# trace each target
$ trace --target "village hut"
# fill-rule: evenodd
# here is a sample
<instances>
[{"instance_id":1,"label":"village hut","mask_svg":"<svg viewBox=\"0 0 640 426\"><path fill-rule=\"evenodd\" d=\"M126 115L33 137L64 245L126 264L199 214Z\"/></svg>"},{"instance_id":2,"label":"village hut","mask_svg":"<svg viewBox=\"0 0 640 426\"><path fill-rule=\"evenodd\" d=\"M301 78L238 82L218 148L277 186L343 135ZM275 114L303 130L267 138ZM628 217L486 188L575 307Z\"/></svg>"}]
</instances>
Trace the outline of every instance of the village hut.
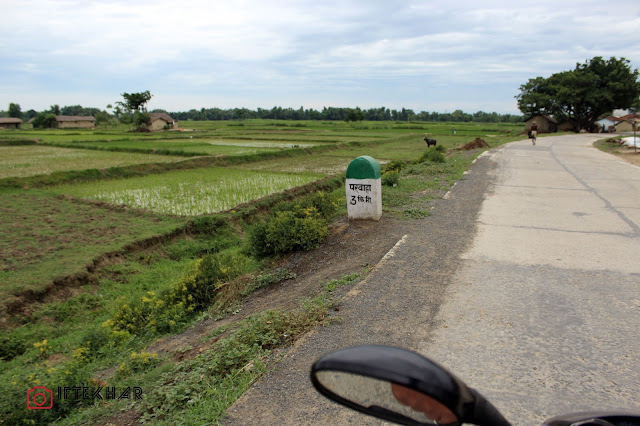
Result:
<instances>
[{"instance_id":1,"label":"village hut","mask_svg":"<svg viewBox=\"0 0 640 426\"><path fill-rule=\"evenodd\" d=\"M53 127L60 128L74 128L95 129L95 118L92 116L56 116L55 120L53 123Z\"/></svg>"},{"instance_id":2,"label":"village hut","mask_svg":"<svg viewBox=\"0 0 640 426\"><path fill-rule=\"evenodd\" d=\"M566 120L558 125L558 130L561 131L576 131L576 127L574 123L572 121L568 120Z\"/></svg>"},{"instance_id":3,"label":"village hut","mask_svg":"<svg viewBox=\"0 0 640 426\"><path fill-rule=\"evenodd\" d=\"M19 129L23 121L19 118L8 117L10 118L0 118L0 128L5 129Z\"/></svg>"},{"instance_id":4,"label":"village hut","mask_svg":"<svg viewBox=\"0 0 640 426\"><path fill-rule=\"evenodd\" d=\"M178 129L178 123L171 117L166 113L149 113L150 118L147 122L146 130L153 131L159 131L167 129Z\"/></svg>"},{"instance_id":5,"label":"village hut","mask_svg":"<svg viewBox=\"0 0 640 426\"><path fill-rule=\"evenodd\" d=\"M615 126L615 132L634 132L634 125L636 130L638 129L636 120L640 120L640 113L633 113L635 114L630 114L617 118Z\"/></svg>"},{"instance_id":6,"label":"village hut","mask_svg":"<svg viewBox=\"0 0 640 426\"><path fill-rule=\"evenodd\" d=\"M553 117L547 116L538 115L532 117L525 121L525 126L526 132L530 131L533 124L536 123L537 125L538 133L548 133L557 132L558 128L558 123Z\"/></svg>"}]
</instances>

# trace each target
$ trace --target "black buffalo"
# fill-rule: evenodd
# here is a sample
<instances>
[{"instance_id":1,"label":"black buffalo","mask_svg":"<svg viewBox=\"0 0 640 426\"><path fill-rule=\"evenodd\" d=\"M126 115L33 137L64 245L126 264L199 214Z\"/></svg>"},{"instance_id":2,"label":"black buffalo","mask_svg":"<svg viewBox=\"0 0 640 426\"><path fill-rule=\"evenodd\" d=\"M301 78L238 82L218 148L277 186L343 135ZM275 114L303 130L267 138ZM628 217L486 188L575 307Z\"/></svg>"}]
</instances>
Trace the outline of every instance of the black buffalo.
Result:
<instances>
[{"instance_id":1,"label":"black buffalo","mask_svg":"<svg viewBox=\"0 0 640 426\"><path fill-rule=\"evenodd\" d=\"M427 137L425 137L424 140L427 143L428 147L435 146L436 146L437 142L437 140L435 139L430 139Z\"/></svg>"}]
</instances>

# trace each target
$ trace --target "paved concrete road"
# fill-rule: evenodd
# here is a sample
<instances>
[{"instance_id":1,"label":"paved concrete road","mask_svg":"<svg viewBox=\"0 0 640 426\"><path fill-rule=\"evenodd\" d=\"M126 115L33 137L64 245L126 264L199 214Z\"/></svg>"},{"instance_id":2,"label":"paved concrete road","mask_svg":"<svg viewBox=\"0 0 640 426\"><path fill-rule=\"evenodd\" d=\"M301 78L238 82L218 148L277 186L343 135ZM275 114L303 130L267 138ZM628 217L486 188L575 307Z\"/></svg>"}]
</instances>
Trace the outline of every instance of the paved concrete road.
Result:
<instances>
[{"instance_id":1,"label":"paved concrete road","mask_svg":"<svg viewBox=\"0 0 640 426\"><path fill-rule=\"evenodd\" d=\"M546 417L570 411L619 408L640 408L640 168L625 163L590 146L598 138L589 134L540 138L534 147L527 141L514 143L488 155L498 163L494 182L489 189L479 215L478 232L472 246L463 257L463 265L447 290L448 296L439 313L440 324L431 339L419 346L419 351L449 367L471 386L483 392L515 424L539 424Z\"/></svg>"}]
</instances>

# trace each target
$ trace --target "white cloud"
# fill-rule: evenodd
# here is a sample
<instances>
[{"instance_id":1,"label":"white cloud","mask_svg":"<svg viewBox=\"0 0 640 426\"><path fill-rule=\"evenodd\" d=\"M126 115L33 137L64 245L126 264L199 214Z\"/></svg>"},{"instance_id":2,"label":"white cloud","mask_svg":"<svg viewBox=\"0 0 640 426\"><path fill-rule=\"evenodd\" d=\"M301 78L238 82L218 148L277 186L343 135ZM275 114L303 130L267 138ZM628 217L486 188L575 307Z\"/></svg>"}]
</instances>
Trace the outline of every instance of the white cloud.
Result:
<instances>
[{"instance_id":1,"label":"white cloud","mask_svg":"<svg viewBox=\"0 0 640 426\"><path fill-rule=\"evenodd\" d=\"M388 1L234 0L190 0L179 3L157 0L126 1L26 0L3 4L3 24L0 28L0 79L15 82L12 97L34 93L50 99L65 93L93 94L98 98L112 92L111 102L123 91L150 90L167 94L175 105L164 106L175 110L183 98L201 102L211 99L222 108L240 103L259 105L338 104L419 105L425 93L442 96L428 105L476 105L505 105L501 112L515 112L513 98L520 84L530 78L569 69L594 56L626 56L635 68L640 65L640 42L637 37L640 20L640 4L635 0L614 0L604 3L595 0L539 1L532 5L499 0L473 1ZM501 87L490 92L502 100L479 99L482 87ZM459 93L437 91L442 86L456 87ZM0 108L5 99L0 93ZM406 90L409 81L413 90Z\"/></svg>"}]
</instances>

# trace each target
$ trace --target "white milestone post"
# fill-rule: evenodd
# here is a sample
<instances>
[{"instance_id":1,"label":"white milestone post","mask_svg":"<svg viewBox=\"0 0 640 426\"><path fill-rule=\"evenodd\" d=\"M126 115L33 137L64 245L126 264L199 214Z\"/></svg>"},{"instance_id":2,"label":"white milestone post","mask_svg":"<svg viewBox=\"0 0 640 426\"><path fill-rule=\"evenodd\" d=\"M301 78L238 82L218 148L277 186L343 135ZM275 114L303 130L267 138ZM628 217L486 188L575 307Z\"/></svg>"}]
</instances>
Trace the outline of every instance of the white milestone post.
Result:
<instances>
[{"instance_id":1,"label":"white milestone post","mask_svg":"<svg viewBox=\"0 0 640 426\"><path fill-rule=\"evenodd\" d=\"M381 172L379 163L373 158L369 156L362 156L353 160L348 166L346 176L346 196L349 220L356 220L358 219L378 221L382 214L381 185Z\"/></svg>"}]
</instances>

